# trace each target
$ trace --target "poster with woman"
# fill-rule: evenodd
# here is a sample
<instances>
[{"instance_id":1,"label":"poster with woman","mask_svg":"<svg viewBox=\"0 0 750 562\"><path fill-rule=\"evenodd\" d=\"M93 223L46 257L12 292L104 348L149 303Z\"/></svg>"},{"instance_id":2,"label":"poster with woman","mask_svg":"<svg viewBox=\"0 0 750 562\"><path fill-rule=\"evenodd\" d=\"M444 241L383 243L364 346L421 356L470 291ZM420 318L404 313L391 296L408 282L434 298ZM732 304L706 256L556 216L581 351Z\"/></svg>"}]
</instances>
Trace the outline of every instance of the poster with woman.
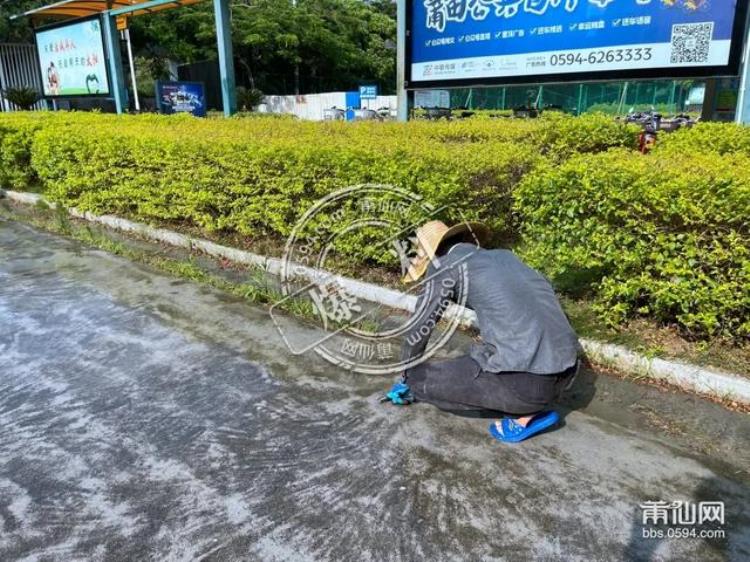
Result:
<instances>
[{"instance_id":1,"label":"poster with woman","mask_svg":"<svg viewBox=\"0 0 750 562\"><path fill-rule=\"evenodd\" d=\"M100 21L97 18L41 29L36 32L36 41L41 75L44 88L44 95L49 97L70 96L108 95L110 91Z\"/></svg>"}]
</instances>

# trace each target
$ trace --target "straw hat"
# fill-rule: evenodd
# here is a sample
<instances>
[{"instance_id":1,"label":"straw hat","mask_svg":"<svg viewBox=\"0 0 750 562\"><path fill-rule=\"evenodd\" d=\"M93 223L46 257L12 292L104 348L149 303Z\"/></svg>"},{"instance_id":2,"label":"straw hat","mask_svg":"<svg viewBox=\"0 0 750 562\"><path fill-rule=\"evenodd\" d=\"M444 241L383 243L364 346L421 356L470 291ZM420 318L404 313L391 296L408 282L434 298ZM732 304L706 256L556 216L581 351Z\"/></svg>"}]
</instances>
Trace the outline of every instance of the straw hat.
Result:
<instances>
[{"instance_id":1,"label":"straw hat","mask_svg":"<svg viewBox=\"0 0 750 562\"><path fill-rule=\"evenodd\" d=\"M416 230L417 255L412 259L406 274L401 281L405 283L415 282L424 275L430 263L435 257L440 246L443 241L462 235L464 242L483 244L489 239L489 229L480 223L471 223L465 222L449 227L441 221L434 220L425 224Z\"/></svg>"}]
</instances>

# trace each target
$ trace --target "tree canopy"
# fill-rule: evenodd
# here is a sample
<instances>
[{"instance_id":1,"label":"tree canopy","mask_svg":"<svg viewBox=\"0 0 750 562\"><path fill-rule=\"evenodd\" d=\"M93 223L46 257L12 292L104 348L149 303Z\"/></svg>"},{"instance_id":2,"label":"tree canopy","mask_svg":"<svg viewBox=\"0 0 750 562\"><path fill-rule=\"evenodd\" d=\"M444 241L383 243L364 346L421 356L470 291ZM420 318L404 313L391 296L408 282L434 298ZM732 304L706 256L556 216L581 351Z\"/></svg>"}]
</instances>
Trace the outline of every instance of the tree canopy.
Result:
<instances>
[{"instance_id":1,"label":"tree canopy","mask_svg":"<svg viewBox=\"0 0 750 562\"><path fill-rule=\"evenodd\" d=\"M262 89L265 93L282 94L294 93L297 80L301 93L353 89L360 83L378 83L383 92L393 91L395 86L395 4L390 0L363 1L359 0L298 0L295 6L291 0L236 0L231 4L232 36L238 85ZM136 56L152 60L172 59L178 62L193 62L216 58L216 39L212 3L207 2L131 19L131 35ZM38 0L11 0L0 5L0 41L32 40L29 22L9 22L8 16L44 4ZM295 80L295 67L299 76Z\"/></svg>"}]
</instances>

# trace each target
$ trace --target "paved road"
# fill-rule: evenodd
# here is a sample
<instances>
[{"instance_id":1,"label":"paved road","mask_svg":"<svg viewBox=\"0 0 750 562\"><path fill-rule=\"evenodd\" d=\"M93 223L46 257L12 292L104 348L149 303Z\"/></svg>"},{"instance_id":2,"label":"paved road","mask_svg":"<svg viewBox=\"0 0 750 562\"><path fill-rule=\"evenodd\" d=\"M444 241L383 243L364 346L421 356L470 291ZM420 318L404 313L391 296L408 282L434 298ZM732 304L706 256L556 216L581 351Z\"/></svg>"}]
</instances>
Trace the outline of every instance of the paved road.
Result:
<instances>
[{"instance_id":1,"label":"paved road","mask_svg":"<svg viewBox=\"0 0 750 562\"><path fill-rule=\"evenodd\" d=\"M389 381L340 371L313 356L290 357L264 311L205 288L162 276L128 262L4 220L0 224L0 560L521 560L747 560L750 556L750 418L699 400L588 373L565 402L571 409L564 427L519 446L507 446L488 439L485 420L458 418L424 405L400 409L377 404L378 393ZM725 539L644 539L639 504L647 500L725 501Z\"/></svg>"}]
</instances>

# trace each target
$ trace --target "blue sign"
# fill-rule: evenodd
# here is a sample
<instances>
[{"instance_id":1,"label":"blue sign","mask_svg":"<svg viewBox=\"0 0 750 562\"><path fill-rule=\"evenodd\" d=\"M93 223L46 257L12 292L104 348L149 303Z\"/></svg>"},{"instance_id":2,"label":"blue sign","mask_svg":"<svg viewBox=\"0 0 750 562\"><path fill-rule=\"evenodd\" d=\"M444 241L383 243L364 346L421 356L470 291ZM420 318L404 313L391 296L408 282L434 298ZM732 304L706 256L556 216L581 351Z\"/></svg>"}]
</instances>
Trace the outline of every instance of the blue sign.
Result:
<instances>
[{"instance_id":1,"label":"blue sign","mask_svg":"<svg viewBox=\"0 0 750 562\"><path fill-rule=\"evenodd\" d=\"M378 85L359 85L359 91L360 99L376 99L378 95Z\"/></svg>"},{"instance_id":2,"label":"blue sign","mask_svg":"<svg viewBox=\"0 0 750 562\"><path fill-rule=\"evenodd\" d=\"M203 83L197 82L162 82L160 81L156 83L156 96L159 112L166 114L183 113L190 113L195 116L202 117L206 116L205 92Z\"/></svg>"},{"instance_id":3,"label":"blue sign","mask_svg":"<svg viewBox=\"0 0 750 562\"><path fill-rule=\"evenodd\" d=\"M409 89L430 85L491 82L546 81L600 77L654 77L733 74L737 72L748 0L411 0L407 67Z\"/></svg>"}]
</instances>

